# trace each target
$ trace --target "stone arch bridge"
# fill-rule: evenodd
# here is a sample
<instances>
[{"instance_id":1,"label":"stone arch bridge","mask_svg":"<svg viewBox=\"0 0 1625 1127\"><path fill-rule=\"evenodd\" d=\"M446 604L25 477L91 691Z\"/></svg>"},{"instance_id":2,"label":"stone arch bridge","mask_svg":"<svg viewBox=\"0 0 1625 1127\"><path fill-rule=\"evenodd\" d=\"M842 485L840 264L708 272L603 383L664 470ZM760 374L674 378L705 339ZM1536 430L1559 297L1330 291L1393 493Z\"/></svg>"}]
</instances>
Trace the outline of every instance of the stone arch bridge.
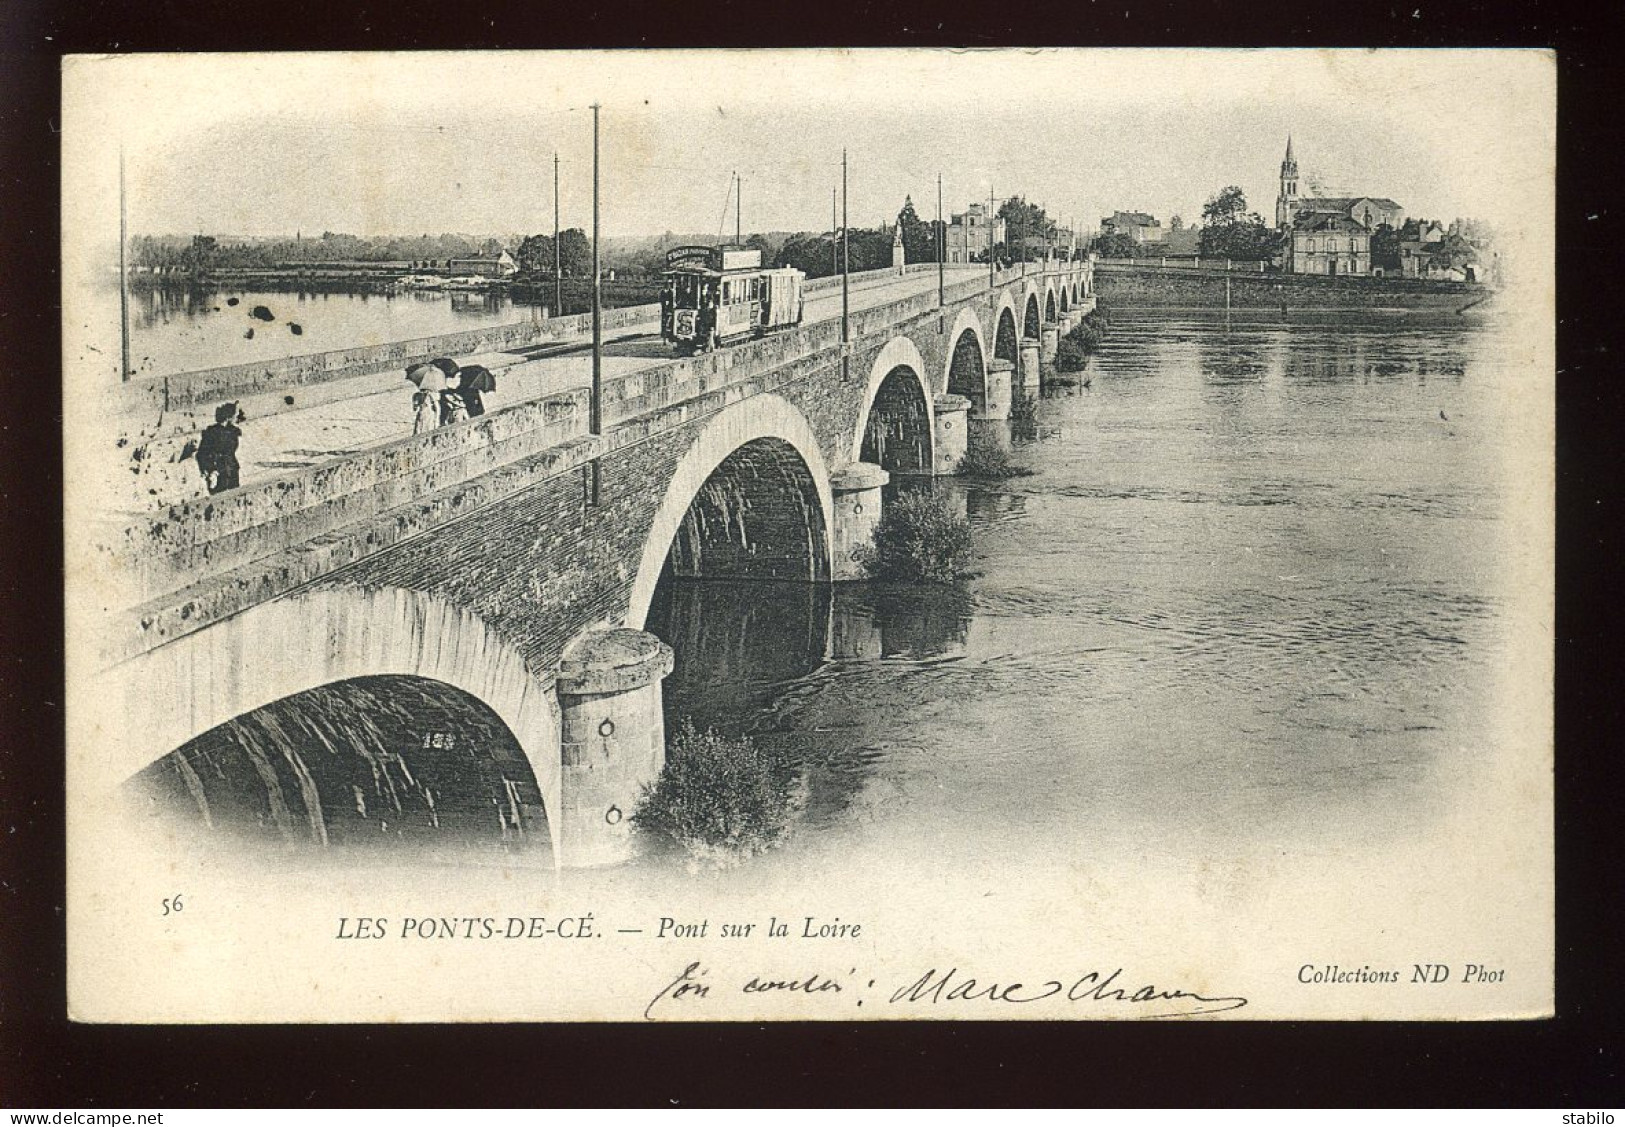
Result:
<instances>
[{"instance_id":1,"label":"stone arch bridge","mask_svg":"<svg viewBox=\"0 0 1625 1127\"><path fill-rule=\"evenodd\" d=\"M854 550L871 536L888 476L954 473L972 426L1005 426L1013 387L1033 390L1062 330L1093 305L1090 263L1040 263L994 275L956 270L944 285L853 312L847 341L838 319L604 381L601 435L588 434L585 390L556 394L97 532L95 597L73 612L99 640L89 697L119 723L102 727L79 759L95 785L113 788L198 736L245 713L325 685L363 677L420 678L468 695L501 720L529 763L559 864L586 865L620 860L630 847L628 812L664 762L659 681L671 669L672 651L643 629L660 576L767 577L826 582L859 577Z\"/></svg>"}]
</instances>

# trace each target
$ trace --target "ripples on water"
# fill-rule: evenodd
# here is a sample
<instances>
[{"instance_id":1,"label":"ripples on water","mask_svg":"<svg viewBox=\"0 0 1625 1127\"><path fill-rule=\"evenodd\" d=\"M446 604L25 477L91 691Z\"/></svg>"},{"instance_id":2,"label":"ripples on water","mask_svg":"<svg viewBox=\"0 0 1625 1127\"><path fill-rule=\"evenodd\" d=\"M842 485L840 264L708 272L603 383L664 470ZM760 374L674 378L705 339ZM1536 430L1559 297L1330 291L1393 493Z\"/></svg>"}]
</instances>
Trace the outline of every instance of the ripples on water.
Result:
<instances>
[{"instance_id":1,"label":"ripples on water","mask_svg":"<svg viewBox=\"0 0 1625 1127\"><path fill-rule=\"evenodd\" d=\"M1451 781L1470 769L1504 646L1500 574L1506 495L1500 439L1506 377L1493 329L1383 321L1232 328L1214 322L1119 321L1090 367L1092 385L1043 400L1036 442L1016 446L1036 474L998 486L944 485L974 526L978 577L962 589L663 582L649 625L676 648L677 668L666 684L667 715L770 742L809 775L811 825L783 851L790 858L816 841L860 859L914 856L928 848L939 862L1003 853L1068 862L1104 845L1177 850L1206 838L1355 842L1433 817ZM507 774L487 763L467 813L495 843ZM367 770L343 786L365 789L387 770L366 750Z\"/></svg>"}]
</instances>

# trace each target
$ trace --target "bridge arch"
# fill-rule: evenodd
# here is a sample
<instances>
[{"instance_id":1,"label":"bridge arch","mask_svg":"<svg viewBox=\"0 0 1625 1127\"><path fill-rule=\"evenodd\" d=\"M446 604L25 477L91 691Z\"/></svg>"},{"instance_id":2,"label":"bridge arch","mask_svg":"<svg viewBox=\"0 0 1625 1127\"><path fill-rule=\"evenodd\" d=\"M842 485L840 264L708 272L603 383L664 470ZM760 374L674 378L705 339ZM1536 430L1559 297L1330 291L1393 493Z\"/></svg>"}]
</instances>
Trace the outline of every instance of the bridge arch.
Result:
<instances>
[{"instance_id":1,"label":"bridge arch","mask_svg":"<svg viewBox=\"0 0 1625 1127\"><path fill-rule=\"evenodd\" d=\"M114 787L197 738L233 720L292 697L345 682L382 677L408 677L452 687L493 712L517 742L534 775L558 857L561 765L556 702L550 677L539 676L506 638L476 615L435 596L395 587L364 589L338 586L308 590L259 605L120 664L103 673L98 693L123 704L119 727L98 733L99 776Z\"/></svg>"},{"instance_id":2,"label":"bridge arch","mask_svg":"<svg viewBox=\"0 0 1625 1127\"><path fill-rule=\"evenodd\" d=\"M1042 326L1040 308L1036 291L1030 291L1025 295L1023 317L1022 334L1025 339L1034 340L1040 338Z\"/></svg>"},{"instance_id":3,"label":"bridge arch","mask_svg":"<svg viewBox=\"0 0 1625 1127\"><path fill-rule=\"evenodd\" d=\"M977 404L985 403L986 392L986 372L989 359L987 345L980 320L974 309L966 308L957 317L947 338L950 345L945 354L942 384L947 394L964 396Z\"/></svg>"},{"instance_id":4,"label":"bridge arch","mask_svg":"<svg viewBox=\"0 0 1625 1127\"><path fill-rule=\"evenodd\" d=\"M1058 319L1056 293L1054 287L1049 287L1046 292L1045 298L1044 319L1045 323L1052 323Z\"/></svg>"},{"instance_id":5,"label":"bridge arch","mask_svg":"<svg viewBox=\"0 0 1625 1127\"><path fill-rule=\"evenodd\" d=\"M994 359L1006 361L1013 365L1017 363L1019 344L1016 315L1014 304L1007 301L999 310L995 332L993 354Z\"/></svg>"},{"instance_id":6,"label":"bridge arch","mask_svg":"<svg viewBox=\"0 0 1625 1127\"><path fill-rule=\"evenodd\" d=\"M1065 283L1059 289L1059 294L1060 300L1059 304L1060 310L1063 314L1069 311L1071 304L1070 292L1071 288L1070 283Z\"/></svg>"},{"instance_id":7,"label":"bridge arch","mask_svg":"<svg viewBox=\"0 0 1625 1127\"><path fill-rule=\"evenodd\" d=\"M870 462L894 473L930 473L933 462L933 397L926 364L916 345L909 338L900 336L886 343L872 365L851 448L851 459Z\"/></svg>"},{"instance_id":8,"label":"bridge arch","mask_svg":"<svg viewBox=\"0 0 1625 1127\"><path fill-rule=\"evenodd\" d=\"M737 529L749 544L753 518L769 521L768 536L774 549L801 553L774 558L781 573L796 572L806 579L826 579L831 573L832 511L830 475L816 437L801 410L779 395L763 394L744 399L719 412L703 425L678 463L645 538L623 623L635 629L643 629L659 581L673 552L693 552L706 524L724 536ZM735 561L744 565L745 546L732 540Z\"/></svg>"}]
</instances>

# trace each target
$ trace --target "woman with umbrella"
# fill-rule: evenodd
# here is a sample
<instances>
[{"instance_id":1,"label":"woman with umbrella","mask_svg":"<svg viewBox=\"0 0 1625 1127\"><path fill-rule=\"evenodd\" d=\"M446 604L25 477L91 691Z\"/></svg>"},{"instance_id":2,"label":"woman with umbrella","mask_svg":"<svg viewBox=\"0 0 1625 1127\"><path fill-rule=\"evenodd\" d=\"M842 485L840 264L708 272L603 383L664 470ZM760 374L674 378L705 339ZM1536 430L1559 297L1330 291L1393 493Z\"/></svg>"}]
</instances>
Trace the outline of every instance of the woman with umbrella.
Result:
<instances>
[{"instance_id":1,"label":"woman with umbrella","mask_svg":"<svg viewBox=\"0 0 1625 1127\"><path fill-rule=\"evenodd\" d=\"M420 364L408 368L406 378L417 386L412 398L414 417L413 434L419 434L440 425L441 414L438 396L445 391L446 383L443 371L433 364Z\"/></svg>"},{"instance_id":2,"label":"woman with umbrella","mask_svg":"<svg viewBox=\"0 0 1625 1127\"><path fill-rule=\"evenodd\" d=\"M443 376L439 397L440 425L444 426L463 421L467 416L466 406L459 391L451 387L449 382L458 375L459 367L456 362L448 358L437 358L429 364L440 370Z\"/></svg>"},{"instance_id":3,"label":"woman with umbrella","mask_svg":"<svg viewBox=\"0 0 1625 1127\"><path fill-rule=\"evenodd\" d=\"M483 365L470 365L459 369L460 385L458 391L465 405L468 417L478 417L485 412L482 393L496 392L496 384L493 374Z\"/></svg>"}]
</instances>

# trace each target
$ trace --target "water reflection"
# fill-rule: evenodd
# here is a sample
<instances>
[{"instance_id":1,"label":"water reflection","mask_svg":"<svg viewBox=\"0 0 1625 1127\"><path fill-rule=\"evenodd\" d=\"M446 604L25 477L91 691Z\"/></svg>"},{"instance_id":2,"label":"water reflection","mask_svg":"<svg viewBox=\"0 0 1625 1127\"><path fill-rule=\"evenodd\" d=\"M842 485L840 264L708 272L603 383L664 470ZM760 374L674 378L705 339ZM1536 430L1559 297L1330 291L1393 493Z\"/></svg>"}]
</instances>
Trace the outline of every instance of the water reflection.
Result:
<instances>
[{"instance_id":1,"label":"water reflection","mask_svg":"<svg viewBox=\"0 0 1625 1127\"><path fill-rule=\"evenodd\" d=\"M731 735L746 734L805 777L808 787L807 819L816 826L845 811L890 749L890 742L863 739L863 716L832 717L826 709L827 698L858 669L911 666L943 660L963 651L973 614L971 595L959 587L864 583L822 584L667 579L659 584L646 627L674 647L677 664L663 686L668 731L687 721Z\"/></svg>"},{"instance_id":2,"label":"water reflection","mask_svg":"<svg viewBox=\"0 0 1625 1127\"><path fill-rule=\"evenodd\" d=\"M646 628L673 646L677 662L663 689L669 721L693 718L699 724L734 733L751 729L787 687L832 663L896 659L918 660L942 656L963 647L972 614L971 597L961 588L942 585L915 586L874 583L815 584L799 582L680 579L667 576L660 583L650 609Z\"/></svg>"},{"instance_id":3,"label":"water reflection","mask_svg":"<svg viewBox=\"0 0 1625 1127\"><path fill-rule=\"evenodd\" d=\"M536 853L548 850L546 816L532 770L512 733L486 705L449 686L415 677L377 676L325 685L270 704L208 731L133 777L128 789L155 814L189 825L189 832L215 835L226 843L291 852L406 847L424 853Z\"/></svg>"}]
</instances>

